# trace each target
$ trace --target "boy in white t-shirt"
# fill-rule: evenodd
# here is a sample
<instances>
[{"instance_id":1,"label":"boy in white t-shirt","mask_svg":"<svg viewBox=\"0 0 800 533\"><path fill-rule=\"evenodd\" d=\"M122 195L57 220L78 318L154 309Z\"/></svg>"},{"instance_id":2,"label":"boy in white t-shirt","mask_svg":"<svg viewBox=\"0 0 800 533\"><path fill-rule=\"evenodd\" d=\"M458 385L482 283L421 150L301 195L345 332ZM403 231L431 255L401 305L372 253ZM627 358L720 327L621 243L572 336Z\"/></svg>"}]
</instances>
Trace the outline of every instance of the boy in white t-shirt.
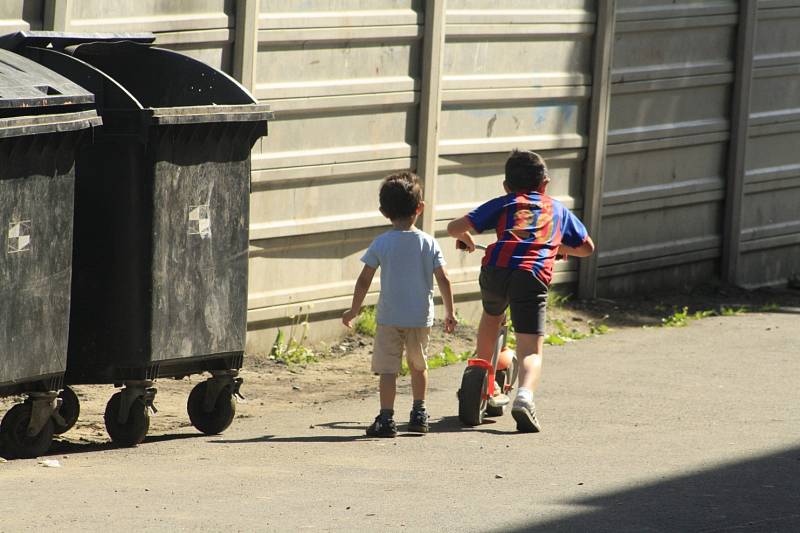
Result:
<instances>
[{"instance_id":1,"label":"boy in white t-shirt","mask_svg":"<svg viewBox=\"0 0 800 533\"><path fill-rule=\"evenodd\" d=\"M361 259L365 264L356 282L351 308L343 314L342 321L348 328L359 312L376 270L380 267L380 294L377 309L377 325L372 362L372 371L380 376L380 412L366 434L373 437L396 437L397 427L393 419L397 376L400 371L404 348L411 377L413 403L408 430L427 434L429 426L425 402L427 383L427 346L434 313L433 300L433 278L435 277L445 308L444 330L451 333L456 325L451 288L441 251L434 238L416 228L414 224L424 208L419 178L411 172L403 172L385 177L379 193L380 212L392 221L393 229L377 237L371 244Z\"/></svg>"}]
</instances>

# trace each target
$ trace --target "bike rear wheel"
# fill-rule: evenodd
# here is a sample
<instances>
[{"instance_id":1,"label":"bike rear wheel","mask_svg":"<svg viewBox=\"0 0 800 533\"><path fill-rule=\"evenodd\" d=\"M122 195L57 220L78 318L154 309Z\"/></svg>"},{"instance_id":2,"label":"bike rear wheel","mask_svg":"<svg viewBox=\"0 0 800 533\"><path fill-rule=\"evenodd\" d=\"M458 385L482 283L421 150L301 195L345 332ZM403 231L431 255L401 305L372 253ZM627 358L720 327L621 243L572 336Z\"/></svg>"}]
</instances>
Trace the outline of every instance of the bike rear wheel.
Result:
<instances>
[{"instance_id":1,"label":"bike rear wheel","mask_svg":"<svg viewBox=\"0 0 800 533\"><path fill-rule=\"evenodd\" d=\"M458 392L459 406L459 418L465 425L472 426L477 426L482 424L484 415L487 405L487 401L483 398L483 394L486 389L488 377L488 370L477 365L475 366L467 366L462 377L461 387Z\"/></svg>"}]
</instances>

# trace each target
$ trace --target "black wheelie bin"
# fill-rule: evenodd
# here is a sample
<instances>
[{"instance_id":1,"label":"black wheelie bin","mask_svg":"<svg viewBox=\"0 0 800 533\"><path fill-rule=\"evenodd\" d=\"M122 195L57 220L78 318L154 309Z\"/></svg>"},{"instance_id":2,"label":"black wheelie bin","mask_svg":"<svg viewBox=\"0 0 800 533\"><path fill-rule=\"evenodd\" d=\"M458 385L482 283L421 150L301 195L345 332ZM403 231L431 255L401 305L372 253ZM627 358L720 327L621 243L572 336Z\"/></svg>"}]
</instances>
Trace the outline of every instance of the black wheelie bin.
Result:
<instances>
[{"instance_id":1,"label":"black wheelie bin","mask_svg":"<svg viewBox=\"0 0 800 533\"><path fill-rule=\"evenodd\" d=\"M230 76L192 58L151 45L153 36L87 36L30 32L16 36L16 51L62 74L96 95L97 108L105 124L95 132L93 144L83 146L78 155L72 293L66 384L112 384L123 388L109 400L103 420L114 443L128 447L140 443L147 433L155 394L154 379L210 372L211 378L195 386L186 402L191 423L203 433L218 434L229 426L234 416L245 343L249 234L250 151L256 140L265 134L271 113Z\"/></svg>"},{"instance_id":2,"label":"black wheelie bin","mask_svg":"<svg viewBox=\"0 0 800 533\"><path fill-rule=\"evenodd\" d=\"M75 151L87 131L102 123L95 110L93 94L78 85L30 60L6 50L0 51L0 292L0 396L26 395L26 400L8 409L0 424L0 455L7 457L34 457L48 451L56 426L64 425L57 412L60 401L57 397L66 370L72 255L73 204L75 181Z\"/></svg>"}]
</instances>

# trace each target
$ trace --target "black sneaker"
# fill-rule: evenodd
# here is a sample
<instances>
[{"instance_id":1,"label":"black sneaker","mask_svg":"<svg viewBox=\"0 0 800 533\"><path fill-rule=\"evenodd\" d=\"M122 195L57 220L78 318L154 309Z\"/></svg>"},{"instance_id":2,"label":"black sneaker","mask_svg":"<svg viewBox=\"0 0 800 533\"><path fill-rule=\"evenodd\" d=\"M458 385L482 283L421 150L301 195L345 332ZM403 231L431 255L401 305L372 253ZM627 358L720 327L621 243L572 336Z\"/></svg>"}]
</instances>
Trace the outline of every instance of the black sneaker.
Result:
<instances>
[{"instance_id":1,"label":"black sneaker","mask_svg":"<svg viewBox=\"0 0 800 533\"><path fill-rule=\"evenodd\" d=\"M396 437L398 432L396 425L393 419L386 419L380 416L376 417L374 422L367 428L366 432L367 436L373 437L390 438Z\"/></svg>"},{"instance_id":2,"label":"black sneaker","mask_svg":"<svg viewBox=\"0 0 800 533\"><path fill-rule=\"evenodd\" d=\"M429 421L428 423L429 416L426 410L412 410L410 414L410 419L407 431L419 433L427 433L429 430Z\"/></svg>"},{"instance_id":3,"label":"black sneaker","mask_svg":"<svg viewBox=\"0 0 800 533\"><path fill-rule=\"evenodd\" d=\"M541 427L536 417L535 406L533 402L527 402L521 399L515 399L512 408L511 413L517 424L517 431L525 433L536 433L541 431Z\"/></svg>"}]
</instances>

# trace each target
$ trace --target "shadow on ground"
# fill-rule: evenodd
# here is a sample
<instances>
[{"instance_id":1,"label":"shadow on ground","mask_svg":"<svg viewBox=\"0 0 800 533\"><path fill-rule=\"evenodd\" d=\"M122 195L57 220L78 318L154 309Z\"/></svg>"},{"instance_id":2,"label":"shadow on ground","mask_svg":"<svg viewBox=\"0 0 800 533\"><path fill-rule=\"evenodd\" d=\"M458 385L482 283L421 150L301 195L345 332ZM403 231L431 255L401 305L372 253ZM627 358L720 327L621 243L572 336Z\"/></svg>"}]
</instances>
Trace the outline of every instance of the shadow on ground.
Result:
<instances>
[{"instance_id":1,"label":"shadow on ground","mask_svg":"<svg viewBox=\"0 0 800 533\"><path fill-rule=\"evenodd\" d=\"M297 436L288 436L280 437L273 435L267 435L244 439L220 439L209 442L220 444L274 443L326 443L349 442L372 439L365 434L366 425L360 422L344 421L338 421L313 425L310 429L319 427L323 427L327 429L348 431L352 434L345 435L319 435Z\"/></svg>"},{"instance_id":2,"label":"shadow on ground","mask_svg":"<svg viewBox=\"0 0 800 533\"><path fill-rule=\"evenodd\" d=\"M497 422L494 418L484 418L483 425L472 427L466 426L459 420L458 416L445 416L440 419L435 421L430 424L430 428L431 432L439 433L468 432L474 432L501 435L512 435L518 433L515 431L506 431L495 429L489 427Z\"/></svg>"},{"instance_id":3,"label":"shadow on ground","mask_svg":"<svg viewBox=\"0 0 800 533\"><path fill-rule=\"evenodd\" d=\"M325 428L331 430L347 431L349 434L293 436L284 436L266 435L244 439L219 439L208 442L219 444L277 443L331 443L352 442L366 440L382 440L374 437L370 437L365 434L366 424L359 422L330 422L315 425L311 428ZM494 423L496 421L487 417L481 427L465 427L456 416L449 416L433 421L430 425L430 433L475 432L502 435L516 434L514 431L503 431L485 427ZM407 432L407 424L398 424L398 438L423 438L424 434Z\"/></svg>"},{"instance_id":4,"label":"shadow on ground","mask_svg":"<svg viewBox=\"0 0 800 533\"><path fill-rule=\"evenodd\" d=\"M696 531L711 532L724 531L793 532L800 531L800 445L766 456L729 464L694 474L595 497L556 502L591 510L581 510L573 516L548 522L522 523L510 528L504 527L503 531L532 532L577 531Z\"/></svg>"},{"instance_id":5,"label":"shadow on ground","mask_svg":"<svg viewBox=\"0 0 800 533\"><path fill-rule=\"evenodd\" d=\"M105 451L121 448L110 441L99 442L93 441L75 441L56 438L51 445L46 456L59 455L65 455ZM153 435L148 435L145 439L139 446L144 446L161 442L206 437L203 433L169 433L171 434Z\"/></svg>"}]
</instances>

